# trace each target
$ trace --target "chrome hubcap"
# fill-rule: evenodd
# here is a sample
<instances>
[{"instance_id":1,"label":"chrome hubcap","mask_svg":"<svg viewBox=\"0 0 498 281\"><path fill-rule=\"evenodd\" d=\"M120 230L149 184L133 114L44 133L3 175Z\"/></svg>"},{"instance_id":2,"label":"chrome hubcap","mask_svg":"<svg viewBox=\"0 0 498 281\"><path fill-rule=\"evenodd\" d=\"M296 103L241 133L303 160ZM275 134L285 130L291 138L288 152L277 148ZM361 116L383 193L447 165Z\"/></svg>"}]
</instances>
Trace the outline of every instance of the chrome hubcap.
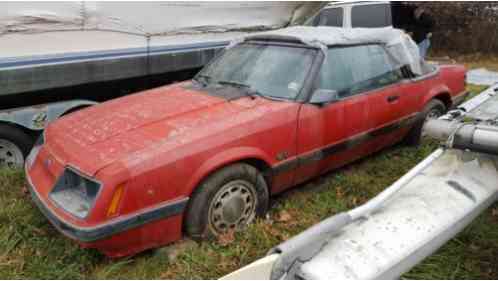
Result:
<instances>
[{"instance_id":1,"label":"chrome hubcap","mask_svg":"<svg viewBox=\"0 0 498 281\"><path fill-rule=\"evenodd\" d=\"M10 168L21 167L24 161L24 158L21 150L13 143L9 141L4 139L0 139L0 167L5 166L9 167Z\"/></svg>"},{"instance_id":2,"label":"chrome hubcap","mask_svg":"<svg viewBox=\"0 0 498 281\"><path fill-rule=\"evenodd\" d=\"M254 186L250 183L244 180L235 180L224 185L215 195L209 209L209 226L215 233L220 234L232 229L239 230L243 228L254 220L257 203L257 199Z\"/></svg>"}]
</instances>

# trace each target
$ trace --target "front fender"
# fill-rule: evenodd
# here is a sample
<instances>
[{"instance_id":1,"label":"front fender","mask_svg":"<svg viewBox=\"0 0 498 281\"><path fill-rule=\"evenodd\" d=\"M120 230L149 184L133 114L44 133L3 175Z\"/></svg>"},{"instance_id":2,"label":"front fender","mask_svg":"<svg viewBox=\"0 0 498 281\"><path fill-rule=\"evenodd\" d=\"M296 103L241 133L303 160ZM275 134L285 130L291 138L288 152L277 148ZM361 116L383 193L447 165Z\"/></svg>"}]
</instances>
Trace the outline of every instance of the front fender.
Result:
<instances>
[{"instance_id":1,"label":"front fender","mask_svg":"<svg viewBox=\"0 0 498 281\"><path fill-rule=\"evenodd\" d=\"M3 110L0 111L0 122L12 123L31 130L38 131L43 130L47 124L55 120L65 113L72 109L84 106L90 106L96 104L96 102L84 100L72 100L60 102L52 103L30 106L18 108Z\"/></svg>"},{"instance_id":2,"label":"front fender","mask_svg":"<svg viewBox=\"0 0 498 281\"><path fill-rule=\"evenodd\" d=\"M201 182L201 181L214 172L219 169L230 164L245 160L246 159L258 159L264 161L267 165L271 167L271 163L269 155L260 149L252 147L238 147L225 150L213 156L203 163L193 174L187 185L187 195L189 196L194 190Z\"/></svg>"}]
</instances>

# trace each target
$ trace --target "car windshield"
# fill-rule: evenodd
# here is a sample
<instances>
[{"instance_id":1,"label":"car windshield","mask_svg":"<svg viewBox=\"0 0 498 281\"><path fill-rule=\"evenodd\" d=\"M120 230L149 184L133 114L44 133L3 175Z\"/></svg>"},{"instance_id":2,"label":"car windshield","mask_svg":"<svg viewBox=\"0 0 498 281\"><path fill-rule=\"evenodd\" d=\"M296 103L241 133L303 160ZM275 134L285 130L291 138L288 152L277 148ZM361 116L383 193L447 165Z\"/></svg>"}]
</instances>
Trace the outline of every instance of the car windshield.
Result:
<instances>
[{"instance_id":1,"label":"car windshield","mask_svg":"<svg viewBox=\"0 0 498 281\"><path fill-rule=\"evenodd\" d=\"M252 91L264 97L282 99L292 99L296 98L302 88L307 75L311 67L315 50L307 48L275 45L245 43L226 50L224 54L219 57L202 70L194 79L205 84L218 84L241 88Z\"/></svg>"}]
</instances>

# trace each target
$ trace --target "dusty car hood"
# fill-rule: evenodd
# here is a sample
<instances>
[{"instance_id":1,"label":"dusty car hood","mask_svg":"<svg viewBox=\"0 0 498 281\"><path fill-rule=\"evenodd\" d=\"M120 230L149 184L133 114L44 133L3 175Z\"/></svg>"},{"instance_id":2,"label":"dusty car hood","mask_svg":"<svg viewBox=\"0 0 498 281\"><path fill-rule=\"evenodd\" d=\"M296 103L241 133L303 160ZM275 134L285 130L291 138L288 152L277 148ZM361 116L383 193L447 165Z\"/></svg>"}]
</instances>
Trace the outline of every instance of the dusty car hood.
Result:
<instances>
[{"instance_id":1,"label":"dusty car hood","mask_svg":"<svg viewBox=\"0 0 498 281\"><path fill-rule=\"evenodd\" d=\"M196 128L208 126L221 120L226 120L235 114L272 102L261 98L253 99L247 97L232 101L211 95L199 90L190 89L183 84L176 84L169 86L163 87L117 99L71 114L60 119L48 126L45 135L47 147L56 158L65 165L71 165L90 175L94 175L98 170L132 153L157 144L171 138L177 138L188 139L189 134L194 133Z\"/></svg>"}]
</instances>

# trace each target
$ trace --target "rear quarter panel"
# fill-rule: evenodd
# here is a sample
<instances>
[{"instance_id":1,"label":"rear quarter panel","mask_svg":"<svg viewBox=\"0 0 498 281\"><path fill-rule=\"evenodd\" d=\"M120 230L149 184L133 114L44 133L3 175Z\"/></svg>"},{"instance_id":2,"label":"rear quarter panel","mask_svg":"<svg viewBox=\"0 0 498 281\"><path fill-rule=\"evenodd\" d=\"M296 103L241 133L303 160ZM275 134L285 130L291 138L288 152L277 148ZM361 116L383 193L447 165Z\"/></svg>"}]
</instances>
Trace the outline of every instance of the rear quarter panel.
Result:
<instances>
[{"instance_id":1,"label":"rear quarter panel","mask_svg":"<svg viewBox=\"0 0 498 281\"><path fill-rule=\"evenodd\" d=\"M462 93L466 90L466 68L462 65L441 65L440 68L440 74L439 76L440 82L448 87L450 95L454 97Z\"/></svg>"},{"instance_id":2,"label":"rear quarter panel","mask_svg":"<svg viewBox=\"0 0 498 281\"><path fill-rule=\"evenodd\" d=\"M440 76L441 82L445 83L448 87L452 96L460 93L464 91L466 87L465 83L466 69L463 65L441 65L440 68Z\"/></svg>"},{"instance_id":3,"label":"rear quarter panel","mask_svg":"<svg viewBox=\"0 0 498 281\"><path fill-rule=\"evenodd\" d=\"M466 89L465 80L466 70L464 66L460 65L441 65L436 75L425 80L428 87L427 91L422 100L422 109L431 99L438 98L443 100L447 106L452 106L452 99L464 93Z\"/></svg>"}]
</instances>

